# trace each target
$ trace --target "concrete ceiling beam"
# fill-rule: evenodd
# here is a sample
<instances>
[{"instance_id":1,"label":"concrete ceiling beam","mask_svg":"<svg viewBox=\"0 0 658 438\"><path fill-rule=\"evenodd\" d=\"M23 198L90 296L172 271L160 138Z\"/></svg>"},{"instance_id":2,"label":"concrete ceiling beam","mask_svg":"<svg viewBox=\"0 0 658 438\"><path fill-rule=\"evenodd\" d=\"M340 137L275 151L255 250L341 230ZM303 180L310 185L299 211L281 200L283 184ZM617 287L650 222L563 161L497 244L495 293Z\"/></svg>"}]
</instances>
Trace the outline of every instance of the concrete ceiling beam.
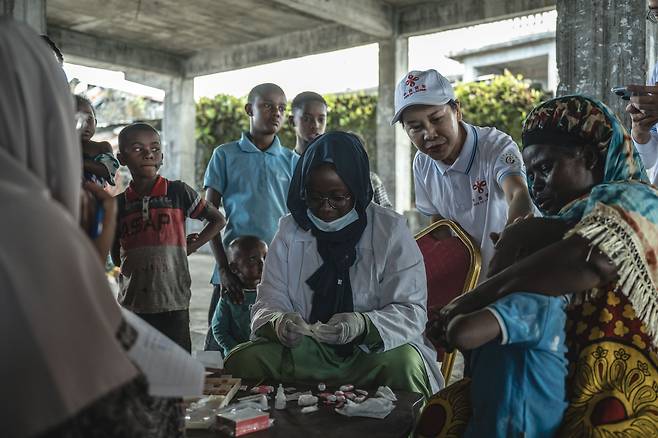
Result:
<instances>
[{"instance_id":1,"label":"concrete ceiling beam","mask_svg":"<svg viewBox=\"0 0 658 438\"><path fill-rule=\"evenodd\" d=\"M241 44L202 51L187 58L167 52L138 46L54 26L49 26L48 33L62 50L67 60L94 67L114 69L132 69L176 76L192 77L228 71L388 40L391 36L404 37L423 34L544 11L555 7L556 0L445 0L404 7L395 12L396 26L390 26L390 20L382 18L393 13L391 7L375 0L360 1L336 0L275 0L292 7L313 16L326 18L342 24L331 24L307 30L302 30ZM394 34L391 27L397 28Z\"/></svg>"},{"instance_id":2,"label":"concrete ceiling beam","mask_svg":"<svg viewBox=\"0 0 658 438\"><path fill-rule=\"evenodd\" d=\"M126 68L149 71L174 76L182 76L184 69L184 58L167 52L140 47L131 43L125 43L53 26L48 26L48 35L53 39L63 53L66 61L74 61L78 64L99 68L104 68L114 70Z\"/></svg>"},{"instance_id":3,"label":"concrete ceiling beam","mask_svg":"<svg viewBox=\"0 0 658 438\"><path fill-rule=\"evenodd\" d=\"M393 8L382 1L376 0L276 0L274 1L294 10L329 22L333 22L364 33L380 38L390 38L394 35L393 18Z\"/></svg>"},{"instance_id":4,"label":"concrete ceiling beam","mask_svg":"<svg viewBox=\"0 0 658 438\"><path fill-rule=\"evenodd\" d=\"M555 9L556 0L444 0L428 3L424 3L400 8L398 12L398 35L407 37L452 29L515 17Z\"/></svg>"},{"instance_id":5,"label":"concrete ceiling beam","mask_svg":"<svg viewBox=\"0 0 658 438\"><path fill-rule=\"evenodd\" d=\"M341 25L330 25L310 30L298 31L283 35L214 50L205 51L191 57L185 63L185 76L192 77L228 71L289 59L369 44L379 40L374 36L358 32ZM336 66L341 68L346 66Z\"/></svg>"}]
</instances>

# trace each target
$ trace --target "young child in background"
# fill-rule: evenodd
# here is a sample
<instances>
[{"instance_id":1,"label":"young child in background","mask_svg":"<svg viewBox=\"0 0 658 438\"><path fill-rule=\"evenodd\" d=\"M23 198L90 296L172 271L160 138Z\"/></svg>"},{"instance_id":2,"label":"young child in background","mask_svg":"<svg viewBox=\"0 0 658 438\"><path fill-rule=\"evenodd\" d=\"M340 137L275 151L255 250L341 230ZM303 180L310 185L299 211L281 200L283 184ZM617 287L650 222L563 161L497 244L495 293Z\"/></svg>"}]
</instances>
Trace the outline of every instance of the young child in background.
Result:
<instances>
[{"instance_id":1,"label":"young child in background","mask_svg":"<svg viewBox=\"0 0 658 438\"><path fill-rule=\"evenodd\" d=\"M117 196L118 206L117 235L112 253L113 262L122 269L119 278L119 304L135 313L189 352L191 348L189 325L190 277L187 257L220 232L226 221L215 207L206 203L191 187L180 181L170 181L157 174L163 159L159 134L150 124L136 123L125 127L119 134L119 161L129 169L132 180L126 191ZM200 233L186 236L185 217L208 221Z\"/></svg>"},{"instance_id":2,"label":"young child in background","mask_svg":"<svg viewBox=\"0 0 658 438\"><path fill-rule=\"evenodd\" d=\"M84 178L89 181L96 183L104 187L106 184L115 185L114 178L119 167L119 162L114 156L110 143L106 142L98 142L90 140L95 134L97 122L94 108L90 101L82 95L75 95L77 110L78 126L82 145Z\"/></svg>"},{"instance_id":3,"label":"young child in background","mask_svg":"<svg viewBox=\"0 0 658 438\"><path fill-rule=\"evenodd\" d=\"M567 407L565 382L567 374L566 348L565 344L566 298L562 296L555 297L531 293L514 293L506 296L484 308L469 314L457 315L448 322L445 336L446 344L464 352L468 368L467 374L470 378L470 396L472 411L464 437L499 437L522 436L546 438L555 436Z\"/></svg>"},{"instance_id":4,"label":"young child in background","mask_svg":"<svg viewBox=\"0 0 658 438\"><path fill-rule=\"evenodd\" d=\"M245 109L250 125L248 132L244 132L239 140L218 146L213 152L204 177L207 202L217 207L223 204L228 221L223 239L218 236L212 240L212 247L218 261L210 281L214 286L208 316L209 326L204 350L219 350L211 331L212 317L221 294L227 292L231 300L239 305L243 299L242 288L236 275L231 271L224 247L239 236L254 235L269 245L278 229L279 219L288 213L286 202L291 179L299 157L291 150L282 146L277 135L283 125L287 103L285 93L277 84L266 83L255 86L249 93Z\"/></svg>"},{"instance_id":5,"label":"young child in background","mask_svg":"<svg viewBox=\"0 0 658 438\"><path fill-rule=\"evenodd\" d=\"M250 336L250 310L256 299L256 287L260 283L264 261L267 251L267 244L256 236L242 236L233 240L227 247L227 256L231 272L236 275L240 282L244 296L244 301L240 304L233 303L226 295L221 297L215 311L212 321L212 330L214 338L222 349L224 357L237 345L248 341Z\"/></svg>"},{"instance_id":6,"label":"young child in background","mask_svg":"<svg viewBox=\"0 0 658 438\"><path fill-rule=\"evenodd\" d=\"M320 94L310 91L306 91L298 94L293 100L291 107L292 114L289 117L289 122L295 131L296 137L296 141L295 152L302 156L311 142L316 138L325 133L327 120L328 106L325 100ZM373 202L387 208L393 208L383 183L377 173L370 171L370 178L374 193ZM352 133L361 139L362 144L366 144L364 139L357 133Z\"/></svg>"},{"instance_id":7,"label":"young child in background","mask_svg":"<svg viewBox=\"0 0 658 438\"><path fill-rule=\"evenodd\" d=\"M295 152L301 156L312 141L325 132L327 119L327 104L324 98L320 94L310 91L305 91L297 95L293 100L291 106L292 113L288 119L296 134L296 139Z\"/></svg>"}]
</instances>

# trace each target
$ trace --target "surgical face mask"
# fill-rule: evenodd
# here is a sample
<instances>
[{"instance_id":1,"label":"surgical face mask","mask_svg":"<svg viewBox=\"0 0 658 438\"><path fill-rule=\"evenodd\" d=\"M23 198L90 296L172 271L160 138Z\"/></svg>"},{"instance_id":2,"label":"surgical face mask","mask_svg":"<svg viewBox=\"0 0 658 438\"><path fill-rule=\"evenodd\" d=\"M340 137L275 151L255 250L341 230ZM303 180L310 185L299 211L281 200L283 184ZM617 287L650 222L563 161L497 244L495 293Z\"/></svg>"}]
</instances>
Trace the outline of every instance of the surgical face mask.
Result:
<instances>
[{"instance_id":1,"label":"surgical face mask","mask_svg":"<svg viewBox=\"0 0 658 438\"><path fill-rule=\"evenodd\" d=\"M313 214L310 209L307 209L307 216L316 227L320 230L324 232L334 232L339 231L358 220L358 214L353 207L347 214L330 222L326 222L322 220Z\"/></svg>"}]
</instances>

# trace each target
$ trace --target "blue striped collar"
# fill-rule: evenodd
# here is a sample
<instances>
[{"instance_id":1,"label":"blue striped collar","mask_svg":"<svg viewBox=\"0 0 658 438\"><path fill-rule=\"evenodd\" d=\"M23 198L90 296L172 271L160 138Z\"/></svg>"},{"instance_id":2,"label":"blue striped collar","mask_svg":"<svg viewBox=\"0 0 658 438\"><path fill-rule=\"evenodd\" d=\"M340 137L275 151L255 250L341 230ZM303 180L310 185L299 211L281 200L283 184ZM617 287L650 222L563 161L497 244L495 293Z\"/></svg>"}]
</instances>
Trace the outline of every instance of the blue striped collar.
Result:
<instances>
[{"instance_id":1,"label":"blue striped collar","mask_svg":"<svg viewBox=\"0 0 658 438\"><path fill-rule=\"evenodd\" d=\"M478 144L478 134L475 127L464 122L461 123L465 130L466 134L462 148L457 158L453 164L449 165L437 160L433 160L442 176L449 170L461 173L468 174L472 168L476 153Z\"/></svg>"}]
</instances>

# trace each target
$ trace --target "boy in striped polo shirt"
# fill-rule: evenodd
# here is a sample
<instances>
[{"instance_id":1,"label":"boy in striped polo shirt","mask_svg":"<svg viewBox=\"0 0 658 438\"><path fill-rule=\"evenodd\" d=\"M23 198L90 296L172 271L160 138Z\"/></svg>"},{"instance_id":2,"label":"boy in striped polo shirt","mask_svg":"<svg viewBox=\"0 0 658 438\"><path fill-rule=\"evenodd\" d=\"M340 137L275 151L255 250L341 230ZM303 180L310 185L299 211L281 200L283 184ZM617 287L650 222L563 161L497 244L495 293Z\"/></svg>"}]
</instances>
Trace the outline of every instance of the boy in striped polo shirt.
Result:
<instances>
[{"instance_id":1,"label":"boy in striped polo shirt","mask_svg":"<svg viewBox=\"0 0 658 438\"><path fill-rule=\"evenodd\" d=\"M119 302L122 306L134 312L186 350L191 352L191 342L189 328L190 277L187 257L220 232L226 221L215 207L206 203L191 187L181 181L170 181L158 174L163 158L159 133L146 123L135 123L124 128L119 135L119 162L130 170L132 180L127 190L118 196L118 218L117 235L112 253L114 264L121 266ZM208 221L200 233L186 236L185 217Z\"/></svg>"}]
</instances>

